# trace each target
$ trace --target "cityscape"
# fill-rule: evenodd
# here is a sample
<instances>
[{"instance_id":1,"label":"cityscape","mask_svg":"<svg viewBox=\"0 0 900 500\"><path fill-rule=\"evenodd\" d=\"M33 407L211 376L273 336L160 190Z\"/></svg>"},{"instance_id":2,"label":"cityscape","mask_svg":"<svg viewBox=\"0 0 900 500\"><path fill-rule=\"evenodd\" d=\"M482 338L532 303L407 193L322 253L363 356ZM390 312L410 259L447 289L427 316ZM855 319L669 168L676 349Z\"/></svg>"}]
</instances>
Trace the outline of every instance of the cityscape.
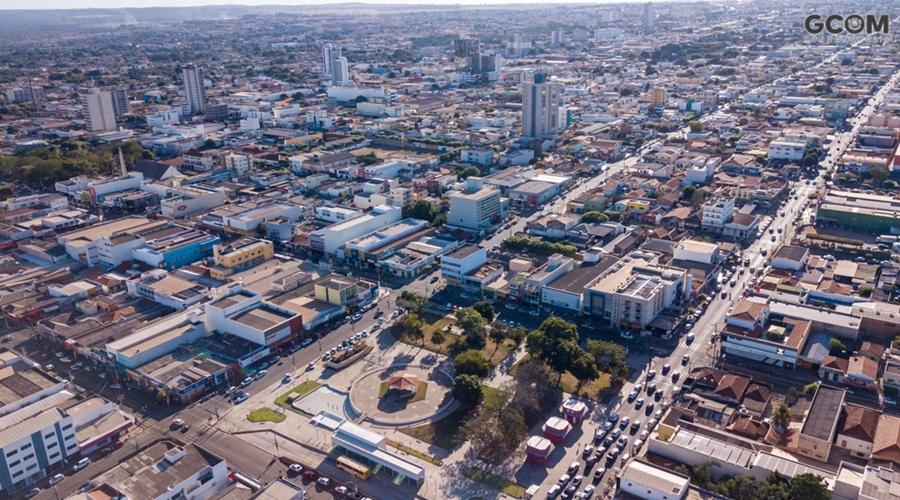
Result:
<instances>
[{"instance_id":1,"label":"cityscape","mask_svg":"<svg viewBox=\"0 0 900 500\"><path fill-rule=\"evenodd\" d=\"M855 3L740 2L232 5L107 8L87 3L47 10L21 5L0 15L0 500L380 500L589 499L880 500L900 498L900 52L889 24L900 22L900 4L867 0Z\"/></svg>"}]
</instances>

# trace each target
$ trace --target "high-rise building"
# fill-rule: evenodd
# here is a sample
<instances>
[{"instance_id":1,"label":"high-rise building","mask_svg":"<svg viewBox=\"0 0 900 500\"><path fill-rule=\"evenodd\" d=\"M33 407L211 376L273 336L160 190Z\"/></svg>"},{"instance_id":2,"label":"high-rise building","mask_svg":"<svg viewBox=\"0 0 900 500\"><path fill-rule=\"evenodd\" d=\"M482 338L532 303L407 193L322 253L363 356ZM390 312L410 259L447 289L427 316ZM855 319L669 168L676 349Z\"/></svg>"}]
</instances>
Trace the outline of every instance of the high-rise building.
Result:
<instances>
[{"instance_id":1,"label":"high-rise building","mask_svg":"<svg viewBox=\"0 0 900 500\"><path fill-rule=\"evenodd\" d=\"M532 42L530 38L521 34L516 34L507 40L507 57L524 57L530 53L532 46Z\"/></svg>"},{"instance_id":2,"label":"high-rise building","mask_svg":"<svg viewBox=\"0 0 900 500\"><path fill-rule=\"evenodd\" d=\"M667 98L667 90L663 87L656 87L651 90L650 97L650 107L664 106L666 102Z\"/></svg>"},{"instance_id":3,"label":"high-rise building","mask_svg":"<svg viewBox=\"0 0 900 500\"><path fill-rule=\"evenodd\" d=\"M117 119L130 114L130 100L126 89L114 89L110 91L112 95L114 112Z\"/></svg>"},{"instance_id":4,"label":"high-rise building","mask_svg":"<svg viewBox=\"0 0 900 500\"><path fill-rule=\"evenodd\" d=\"M342 57L342 49L334 44L328 43L323 46L323 59L324 73L333 76L334 63L336 59Z\"/></svg>"},{"instance_id":5,"label":"high-rise building","mask_svg":"<svg viewBox=\"0 0 900 500\"><path fill-rule=\"evenodd\" d=\"M565 35L564 31L562 29L552 30L551 37L551 45L556 47L563 45L564 41Z\"/></svg>"},{"instance_id":6,"label":"high-rise building","mask_svg":"<svg viewBox=\"0 0 900 500\"><path fill-rule=\"evenodd\" d=\"M553 83L543 83L543 78L537 78L535 83L523 83L523 137L530 138L555 138L556 134L565 127L565 123L560 121L560 107L563 90L561 85Z\"/></svg>"},{"instance_id":7,"label":"high-rise building","mask_svg":"<svg viewBox=\"0 0 900 500\"><path fill-rule=\"evenodd\" d=\"M117 126L114 105L113 93L109 91L104 91L96 89L91 89L88 93L82 96L82 110L87 128L92 131L115 131Z\"/></svg>"},{"instance_id":8,"label":"high-rise building","mask_svg":"<svg viewBox=\"0 0 900 500\"><path fill-rule=\"evenodd\" d=\"M654 8L652 2L649 2L643 5L643 28L645 31L649 31L653 29L654 13Z\"/></svg>"},{"instance_id":9,"label":"high-rise building","mask_svg":"<svg viewBox=\"0 0 900 500\"><path fill-rule=\"evenodd\" d=\"M190 108L191 114L199 114L204 112L206 104L206 97L205 93L203 73L202 69L193 65L183 66L183 77L187 102Z\"/></svg>"},{"instance_id":10,"label":"high-rise building","mask_svg":"<svg viewBox=\"0 0 900 500\"><path fill-rule=\"evenodd\" d=\"M7 98L12 103L32 102L45 97L43 88L29 83L25 87L19 88L12 88L7 90Z\"/></svg>"},{"instance_id":11,"label":"high-rise building","mask_svg":"<svg viewBox=\"0 0 900 500\"><path fill-rule=\"evenodd\" d=\"M349 64L346 57L339 57L332 62L332 85L337 86L350 86L351 84L349 69Z\"/></svg>"}]
</instances>

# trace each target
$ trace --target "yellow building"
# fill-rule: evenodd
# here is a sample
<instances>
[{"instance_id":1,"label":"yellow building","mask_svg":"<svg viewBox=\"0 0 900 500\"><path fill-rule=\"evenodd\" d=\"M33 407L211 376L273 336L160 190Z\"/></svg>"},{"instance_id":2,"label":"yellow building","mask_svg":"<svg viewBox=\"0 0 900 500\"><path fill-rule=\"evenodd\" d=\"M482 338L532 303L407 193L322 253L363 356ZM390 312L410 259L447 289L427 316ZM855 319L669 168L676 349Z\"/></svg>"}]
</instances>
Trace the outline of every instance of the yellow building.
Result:
<instances>
[{"instance_id":1,"label":"yellow building","mask_svg":"<svg viewBox=\"0 0 900 500\"><path fill-rule=\"evenodd\" d=\"M626 204L627 211L630 213L646 213L650 208L649 202L638 200L629 200Z\"/></svg>"},{"instance_id":2,"label":"yellow building","mask_svg":"<svg viewBox=\"0 0 900 500\"><path fill-rule=\"evenodd\" d=\"M660 106L660 105L664 106L666 102L667 98L667 92L665 88L661 87L656 87L651 90L650 97L650 106L653 107Z\"/></svg>"},{"instance_id":3,"label":"yellow building","mask_svg":"<svg viewBox=\"0 0 900 500\"><path fill-rule=\"evenodd\" d=\"M315 285L315 295L317 300L323 301L332 304L346 307L352 304L358 294L355 282L341 280L332 278L321 282Z\"/></svg>"},{"instance_id":4,"label":"yellow building","mask_svg":"<svg viewBox=\"0 0 900 500\"><path fill-rule=\"evenodd\" d=\"M217 245L213 246L215 265L210 267L210 276L220 280L235 272L272 258L274 254L274 247L272 241L250 238L243 238L225 245Z\"/></svg>"}]
</instances>

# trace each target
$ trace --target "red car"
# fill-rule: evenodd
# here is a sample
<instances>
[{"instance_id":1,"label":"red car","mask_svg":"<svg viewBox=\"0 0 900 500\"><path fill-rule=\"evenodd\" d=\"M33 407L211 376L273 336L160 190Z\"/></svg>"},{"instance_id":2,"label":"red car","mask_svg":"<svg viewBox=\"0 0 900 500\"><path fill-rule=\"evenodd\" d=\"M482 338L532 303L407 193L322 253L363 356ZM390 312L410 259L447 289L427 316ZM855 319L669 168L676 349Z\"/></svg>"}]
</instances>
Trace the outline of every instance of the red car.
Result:
<instances>
[{"instance_id":1,"label":"red car","mask_svg":"<svg viewBox=\"0 0 900 500\"><path fill-rule=\"evenodd\" d=\"M112 449L115 450L116 450L122 447L125 444L121 441L117 441L113 444Z\"/></svg>"},{"instance_id":2,"label":"red car","mask_svg":"<svg viewBox=\"0 0 900 500\"><path fill-rule=\"evenodd\" d=\"M311 480L315 480L318 477L316 472L312 470L306 470L304 473L304 477Z\"/></svg>"}]
</instances>

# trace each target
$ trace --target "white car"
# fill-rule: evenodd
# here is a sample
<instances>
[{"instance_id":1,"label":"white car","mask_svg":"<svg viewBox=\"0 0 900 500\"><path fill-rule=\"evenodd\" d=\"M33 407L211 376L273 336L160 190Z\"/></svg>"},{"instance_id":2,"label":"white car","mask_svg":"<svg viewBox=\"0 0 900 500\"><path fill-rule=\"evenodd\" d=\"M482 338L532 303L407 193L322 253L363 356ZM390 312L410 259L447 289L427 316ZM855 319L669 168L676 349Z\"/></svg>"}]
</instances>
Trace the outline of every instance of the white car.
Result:
<instances>
[{"instance_id":1,"label":"white car","mask_svg":"<svg viewBox=\"0 0 900 500\"><path fill-rule=\"evenodd\" d=\"M57 474L52 477L51 477L49 481L49 485L54 485L64 480L65 476L62 474Z\"/></svg>"},{"instance_id":2,"label":"white car","mask_svg":"<svg viewBox=\"0 0 900 500\"><path fill-rule=\"evenodd\" d=\"M53 364L48 364L44 367L46 371L53 371L55 367L54 366Z\"/></svg>"},{"instance_id":3,"label":"white car","mask_svg":"<svg viewBox=\"0 0 900 500\"><path fill-rule=\"evenodd\" d=\"M335 492L342 495L346 495L349 494L350 490L345 486L337 486L339 487L335 488Z\"/></svg>"},{"instance_id":4,"label":"white car","mask_svg":"<svg viewBox=\"0 0 900 500\"><path fill-rule=\"evenodd\" d=\"M73 470L77 471L82 469L88 466L91 462L90 458L86 457L80 460L73 466Z\"/></svg>"},{"instance_id":5,"label":"white car","mask_svg":"<svg viewBox=\"0 0 900 500\"><path fill-rule=\"evenodd\" d=\"M324 477L319 477L317 481L318 484L324 487L328 487L332 484L330 478Z\"/></svg>"},{"instance_id":6,"label":"white car","mask_svg":"<svg viewBox=\"0 0 900 500\"><path fill-rule=\"evenodd\" d=\"M290 464L289 469L290 471L296 474L298 474L302 473L303 469L303 467L299 464Z\"/></svg>"},{"instance_id":7,"label":"white car","mask_svg":"<svg viewBox=\"0 0 900 500\"><path fill-rule=\"evenodd\" d=\"M886 396L885 395L883 399L885 404L897 405L898 404L896 400L890 397Z\"/></svg>"}]
</instances>

